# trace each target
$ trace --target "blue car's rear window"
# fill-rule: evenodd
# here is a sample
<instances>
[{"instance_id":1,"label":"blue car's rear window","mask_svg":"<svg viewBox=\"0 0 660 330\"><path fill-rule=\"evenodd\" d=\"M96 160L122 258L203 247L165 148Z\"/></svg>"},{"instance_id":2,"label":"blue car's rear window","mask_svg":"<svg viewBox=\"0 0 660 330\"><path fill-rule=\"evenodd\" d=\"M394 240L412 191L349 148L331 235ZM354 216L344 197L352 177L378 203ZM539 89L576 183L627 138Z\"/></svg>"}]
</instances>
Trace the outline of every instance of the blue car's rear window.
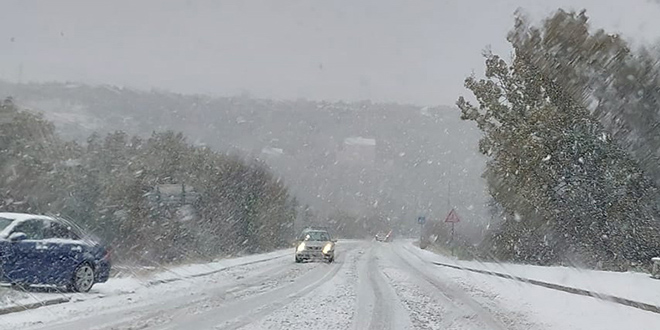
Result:
<instances>
[{"instance_id":1,"label":"blue car's rear window","mask_svg":"<svg viewBox=\"0 0 660 330\"><path fill-rule=\"evenodd\" d=\"M11 219L0 217L0 231L4 230L13 220L14 219Z\"/></svg>"}]
</instances>

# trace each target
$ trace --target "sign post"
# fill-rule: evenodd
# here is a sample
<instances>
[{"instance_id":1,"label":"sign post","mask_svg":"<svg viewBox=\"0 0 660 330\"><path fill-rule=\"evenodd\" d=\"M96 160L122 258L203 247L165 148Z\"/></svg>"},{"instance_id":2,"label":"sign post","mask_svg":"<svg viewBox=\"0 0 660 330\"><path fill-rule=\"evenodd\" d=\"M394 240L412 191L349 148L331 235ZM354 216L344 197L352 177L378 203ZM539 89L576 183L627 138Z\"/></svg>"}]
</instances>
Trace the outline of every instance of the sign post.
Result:
<instances>
[{"instance_id":1,"label":"sign post","mask_svg":"<svg viewBox=\"0 0 660 330\"><path fill-rule=\"evenodd\" d=\"M417 220L419 225L420 225L420 247L424 246L423 245L423 227L426 221L426 220L425 216L418 216Z\"/></svg>"},{"instance_id":2,"label":"sign post","mask_svg":"<svg viewBox=\"0 0 660 330\"><path fill-rule=\"evenodd\" d=\"M452 208L445 220L445 223L451 223L451 235L450 242L452 254L453 257L454 255L454 241L455 223L461 222L460 221L460 219L457 214L455 210L455 209Z\"/></svg>"}]
</instances>

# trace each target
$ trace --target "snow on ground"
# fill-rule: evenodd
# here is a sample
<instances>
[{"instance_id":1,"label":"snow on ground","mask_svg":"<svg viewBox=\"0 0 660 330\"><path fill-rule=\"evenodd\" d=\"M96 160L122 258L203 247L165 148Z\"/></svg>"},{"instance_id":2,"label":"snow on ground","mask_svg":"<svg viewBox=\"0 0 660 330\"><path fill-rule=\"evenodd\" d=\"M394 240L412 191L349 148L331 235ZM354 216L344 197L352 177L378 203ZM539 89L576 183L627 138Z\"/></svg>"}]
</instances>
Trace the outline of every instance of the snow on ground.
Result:
<instances>
[{"instance_id":1,"label":"snow on ground","mask_svg":"<svg viewBox=\"0 0 660 330\"><path fill-rule=\"evenodd\" d=\"M408 274L413 276L407 280L397 279L397 273L390 270L387 274L394 283L403 283L412 289L402 290L402 294L408 293L409 299L419 307L411 309L411 317L421 309L426 312L418 317L422 323L427 319L435 320L434 324L444 329L529 329L525 327L504 326L506 325L528 324L525 315L513 315L506 310L506 306L501 306L497 303L490 309L486 308L459 288L451 281L437 277L436 268L423 260L407 253L402 244L394 244L389 255L393 264L398 266L395 270L406 269ZM422 301L415 300L423 297L427 299ZM411 296L409 291L417 292Z\"/></svg>"},{"instance_id":2,"label":"snow on ground","mask_svg":"<svg viewBox=\"0 0 660 330\"><path fill-rule=\"evenodd\" d=\"M470 323L469 328L475 329L486 328L483 324L474 324L468 310L463 311L451 302L443 301L439 301L434 298L433 290L424 285L420 285L419 281L408 273L397 268L389 268L384 271L385 276L392 284L397 294L403 303L409 315L412 324L415 329L431 329L435 330L448 329L453 329L457 319L463 319L465 323ZM462 324L463 328L467 325Z\"/></svg>"},{"instance_id":3,"label":"snow on ground","mask_svg":"<svg viewBox=\"0 0 660 330\"><path fill-rule=\"evenodd\" d=\"M460 270L445 268L436 272L442 272L443 276L457 283L461 289L483 305L487 306L497 303L497 309L505 306L510 316L524 316L516 320L526 319L527 324L522 324L516 321L518 328L525 329L596 329L600 330L637 329L656 329L660 323L660 315L589 297L576 295L497 277Z\"/></svg>"},{"instance_id":4,"label":"snow on ground","mask_svg":"<svg viewBox=\"0 0 660 330\"><path fill-rule=\"evenodd\" d=\"M353 329L376 329L380 330L389 329L413 329L410 312L406 307L400 295L395 289L392 282L388 280L385 274L386 266L384 263L386 256L383 252L384 244L375 243L371 245L357 267L358 271L358 280L355 285L358 294L356 315L353 324Z\"/></svg>"},{"instance_id":5,"label":"snow on ground","mask_svg":"<svg viewBox=\"0 0 660 330\"><path fill-rule=\"evenodd\" d=\"M151 284L158 282L166 282L190 277L201 276L231 267L251 263L259 262L285 256L289 256L293 253L293 248L289 249L284 249L262 254L251 255L237 258L223 259L209 263L205 263L185 265L170 267L163 271L155 274L147 280Z\"/></svg>"},{"instance_id":6,"label":"snow on ground","mask_svg":"<svg viewBox=\"0 0 660 330\"><path fill-rule=\"evenodd\" d=\"M568 268L488 264L459 261L418 249L409 241L402 240L389 243L362 241L339 242L335 263L294 263L291 249L265 254L219 261L208 264L177 266L142 277L117 278L94 288L95 293L71 295L72 302L49 306L0 316L0 329L47 329L51 330L102 329L302 329L306 330L325 329L511 329L515 330L532 329L655 329L660 322L660 314L649 312L594 298L564 292L504 278L438 266L429 261L439 261L501 272L508 270L515 275L555 281L563 285L578 285L605 288L608 280L617 285L630 282L640 274L581 271ZM59 297L60 293L28 292L29 295ZM640 282L649 291L660 281ZM586 282L590 275L597 284Z\"/></svg>"},{"instance_id":7,"label":"snow on ground","mask_svg":"<svg viewBox=\"0 0 660 330\"><path fill-rule=\"evenodd\" d=\"M308 330L319 329L350 329L356 308L356 296L355 285L357 278L357 265L362 255L362 248L357 251L353 251L349 254L338 258L336 262L342 264L337 274L311 292L275 310L258 321L240 329L244 330L273 329L304 329Z\"/></svg>"},{"instance_id":8,"label":"snow on ground","mask_svg":"<svg viewBox=\"0 0 660 330\"><path fill-rule=\"evenodd\" d=\"M0 287L0 309L16 306L22 306L51 300L64 298L74 302L96 299L121 295L132 294L149 287L175 281L212 274L233 267L258 263L291 255L291 248L268 253L236 258L218 260L210 263L184 265L168 267L162 267L158 270L146 275L138 276L115 277L110 279L105 283L97 283L89 293L74 293L62 292L60 288L44 287L32 287L25 291L12 289L7 286Z\"/></svg>"},{"instance_id":9,"label":"snow on ground","mask_svg":"<svg viewBox=\"0 0 660 330\"><path fill-rule=\"evenodd\" d=\"M641 302L660 306L660 280L654 279L648 274L635 272L616 272L591 270L568 267L550 266L540 266L516 264L458 260L428 251L415 248L418 254L428 260L465 267L502 273L514 276L582 289Z\"/></svg>"},{"instance_id":10,"label":"snow on ground","mask_svg":"<svg viewBox=\"0 0 660 330\"><path fill-rule=\"evenodd\" d=\"M288 264L283 264L280 258L266 262L230 268L225 271L206 276L179 281L170 282L160 285L141 287L133 293L110 296L100 299L92 297L79 301L50 306L1 316L0 329L36 328L41 329L128 329L137 326L141 328L151 326L157 327L180 317L182 312L196 312L213 306L213 301L208 301L209 297L222 297L225 292L235 290L239 292L245 282L261 285L265 279L272 275L281 273L281 269L288 268Z\"/></svg>"},{"instance_id":11,"label":"snow on ground","mask_svg":"<svg viewBox=\"0 0 660 330\"><path fill-rule=\"evenodd\" d=\"M332 278L342 268L342 264L309 263L301 264L294 263L292 249L278 253L240 258L243 262L235 260L220 261L225 265L236 266L204 276L189 277L183 280L141 286L133 293L105 297L101 299L90 298L76 302L49 306L27 311L3 315L0 329L90 329L133 329L137 328L174 329L189 329L193 323L195 329L209 329L224 324L220 328L233 329L252 322L263 314L269 314L307 295ZM350 252L357 243L342 241L342 246ZM180 269L173 269L176 274L181 275ZM264 262L271 256L276 258ZM337 256L342 259L343 251ZM213 269L222 269L219 265ZM201 267L205 272L208 267Z\"/></svg>"},{"instance_id":12,"label":"snow on ground","mask_svg":"<svg viewBox=\"0 0 660 330\"><path fill-rule=\"evenodd\" d=\"M532 329L654 329L660 327L660 314L650 312L594 298L572 294L495 276L438 266L426 263L425 267L439 280L455 284L483 307L495 311L504 309L511 321L505 321L507 328L514 327ZM578 285L607 289L607 281L614 279L612 285L631 282L640 274L622 273L614 273L578 270L564 267L537 267L533 266L471 262L457 261L422 250L409 244L403 248L411 259L430 260L456 264L493 271L513 270L514 275L532 277L537 274L536 279L555 281L563 285ZM591 280L599 284L585 285L589 276L593 276ZM659 288L646 285L646 289L655 291ZM660 285L660 281L651 281L650 284ZM610 292L624 292L611 290Z\"/></svg>"}]
</instances>

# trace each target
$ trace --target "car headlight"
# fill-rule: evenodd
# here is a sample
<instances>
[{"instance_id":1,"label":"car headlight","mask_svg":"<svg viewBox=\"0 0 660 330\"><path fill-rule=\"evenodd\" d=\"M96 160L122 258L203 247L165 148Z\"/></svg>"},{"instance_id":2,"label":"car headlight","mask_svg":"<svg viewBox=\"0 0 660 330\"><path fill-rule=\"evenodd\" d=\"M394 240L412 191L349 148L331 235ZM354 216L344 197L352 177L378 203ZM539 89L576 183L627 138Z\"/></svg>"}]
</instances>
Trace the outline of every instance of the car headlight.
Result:
<instances>
[{"instance_id":1,"label":"car headlight","mask_svg":"<svg viewBox=\"0 0 660 330\"><path fill-rule=\"evenodd\" d=\"M326 254L332 250L333 246L331 243L327 243L324 247L322 251L325 255Z\"/></svg>"},{"instance_id":2,"label":"car headlight","mask_svg":"<svg viewBox=\"0 0 660 330\"><path fill-rule=\"evenodd\" d=\"M297 252L300 252L304 250L305 248L305 243L303 242L299 244L297 248Z\"/></svg>"}]
</instances>

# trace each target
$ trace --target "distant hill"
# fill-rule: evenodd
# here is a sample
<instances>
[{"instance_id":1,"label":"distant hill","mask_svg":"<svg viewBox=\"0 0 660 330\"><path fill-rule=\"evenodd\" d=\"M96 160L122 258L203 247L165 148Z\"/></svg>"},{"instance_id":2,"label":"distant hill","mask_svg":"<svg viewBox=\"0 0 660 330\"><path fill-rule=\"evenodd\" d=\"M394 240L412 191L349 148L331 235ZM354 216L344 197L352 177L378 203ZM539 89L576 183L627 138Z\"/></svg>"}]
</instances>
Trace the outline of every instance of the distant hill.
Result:
<instances>
[{"instance_id":1,"label":"distant hill","mask_svg":"<svg viewBox=\"0 0 660 330\"><path fill-rule=\"evenodd\" d=\"M94 132L103 133L120 130L133 134L147 134L160 130L174 130L184 132L193 143L207 145L217 150L240 153L265 160L285 180L303 203L309 204L324 217L339 209L358 214L374 214L415 225L414 220L421 212L431 219L442 219L448 211L447 190L451 180L451 199L464 223L461 230L479 231L487 221L485 184L480 177L486 160L476 151L480 132L471 124L460 120L458 110L451 107L421 107L410 105L372 103L368 101L351 103L298 100L288 101L257 99L246 96L217 98L200 95L183 95L158 91L141 91L110 86L92 86L69 83L43 83L17 84L0 82L0 95L13 97L17 104L44 113L47 118L54 121L60 134L67 138L83 141Z\"/></svg>"}]
</instances>

